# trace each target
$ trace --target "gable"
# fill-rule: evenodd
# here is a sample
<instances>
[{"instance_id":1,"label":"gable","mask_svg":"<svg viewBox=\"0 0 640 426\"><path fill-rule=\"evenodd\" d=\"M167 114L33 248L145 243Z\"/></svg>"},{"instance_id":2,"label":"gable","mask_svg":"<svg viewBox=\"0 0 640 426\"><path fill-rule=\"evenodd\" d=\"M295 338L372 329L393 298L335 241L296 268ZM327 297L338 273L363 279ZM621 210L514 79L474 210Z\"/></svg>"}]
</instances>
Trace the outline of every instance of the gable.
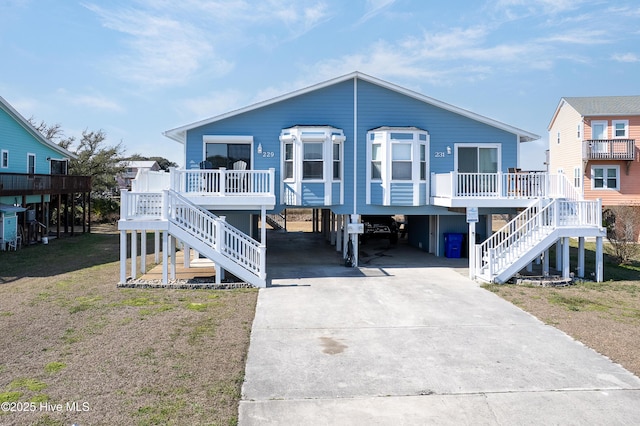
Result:
<instances>
[{"instance_id":1,"label":"gable","mask_svg":"<svg viewBox=\"0 0 640 426\"><path fill-rule=\"evenodd\" d=\"M426 96L401 87L358 72L350 74L293 92L234 111L177 128L166 131L163 135L185 144L188 131L198 128L239 115L256 110L292 99L298 98L303 95L317 91L323 90L329 87L347 82L352 82L356 85L361 82L379 86L417 100L471 119L509 132L518 136L520 143L539 139L539 136L500 122Z\"/></svg>"},{"instance_id":2,"label":"gable","mask_svg":"<svg viewBox=\"0 0 640 426\"><path fill-rule=\"evenodd\" d=\"M33 154L36 158L36 173L49 173L50 169L48 159L64 160L77 157L75 155L45 138L21 115L0 96L0 149L8 151L10 159L9 164L9 168L3 170L4 172L25 173L27 169L27 154Z\"/></svg>"}]
</instances>

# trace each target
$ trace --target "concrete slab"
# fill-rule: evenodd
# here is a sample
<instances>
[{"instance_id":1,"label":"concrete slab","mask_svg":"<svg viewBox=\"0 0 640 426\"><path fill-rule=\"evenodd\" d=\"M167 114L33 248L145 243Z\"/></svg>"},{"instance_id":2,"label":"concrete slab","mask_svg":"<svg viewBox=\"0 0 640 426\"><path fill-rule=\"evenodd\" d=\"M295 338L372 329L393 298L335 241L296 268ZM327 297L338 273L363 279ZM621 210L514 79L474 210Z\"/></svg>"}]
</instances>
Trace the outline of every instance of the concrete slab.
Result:
<instances>
[{"instance_id":1,"label":"concrete slab","mask_svg":"<svg viewBox=\"0 0 640 426\"><path fill-rule=\"evenodd\" d=\"M399 256L388 266L381 262L368 268L322 267L318 259L327 254L317 244L312 264L274 261L271 265L272 287L260 290L249 350L239 414L240 425L288 424L640 424L640 379L611 361L493 294L482 289L453 268L437 266L439 258L425 258L422 252L412 253L420 262L407 260L412 256Z\"/></svg>"}]
</instances>

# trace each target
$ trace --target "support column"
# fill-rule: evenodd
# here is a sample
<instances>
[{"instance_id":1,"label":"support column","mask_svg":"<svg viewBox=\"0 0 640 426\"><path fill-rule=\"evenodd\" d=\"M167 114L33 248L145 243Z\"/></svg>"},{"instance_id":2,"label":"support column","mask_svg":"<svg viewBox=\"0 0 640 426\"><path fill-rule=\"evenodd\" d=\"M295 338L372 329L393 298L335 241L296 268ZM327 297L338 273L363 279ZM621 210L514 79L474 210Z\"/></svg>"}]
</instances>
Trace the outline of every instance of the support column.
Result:
<instances>
[{"instance_id":1,"label":"support column","mask_svg":"<svg viewBox=\"0 0 640 426\"><path fill-rule=\"evenodd\" d=\"M125 230L121 230L120 233L120 283L125 285L126 281L126 270L127 248L127 234Z\"/></svg>"},{"instance_id":2,"label":"support column","mask_svg":"<svg viewBox=\"0 0 640 426\"><path fill-rule=\"evenodd\" d=\"M136 279L137 275L137 231L132 229L131 234L131 273L132 279Z\"/></svg>"},{"instance_id":3,"label":"support column","mask_svg":"<svg viewBox=\"0 0 640 426\"><path fill-rule=\"evenodd\" d=\"M473 280L475 277L475 271L476 267L475 262L475 256L476 252L475 247L476 221L468 221L469 234L468 237L468 246L469 268L469 278Z\"/></svg>"},{"instance_id":4,"label":"support column","mask_svg":"<svg viewBox=\"0 0 640 426\"><path fill-rule=\"evenodd\" d=\"M562 269L562 240L561 238L557 240L556 245L556 269L559 273Z\"/></svg>"},{"instance_id":5,"label":"support column","mask_svg":"<svg viewBox=\"0 0 640 426\"><path fill-rule=\"evenodd\" d=\"M217 285L221 284L222 276L222 270L219 264L217 263L214 264L215 270L215 282Z\"/></svg>"},{"instance_id":6,"label":"support column","mask_svg":"<svg viewBox=\"0 0 640 426\"><path fill-rule=\"evenodd\" d=\"M548 276L549 274L549 251L547 248L543 254L543 261L542 272L543 276Z\"/></svg>"},{"instance_id":7,"label":"support column","mask_svg":"<svg viewBox=\"0 0 640 426\"><path fill-rule=\"evenodd\" d=\"M355 233L351 235L352 242L353 248L353 267L357 267L358 266L359 254L359 234ZM356 214L352 214L351 217L351 223L359 223L360 219L360 215Z\"/></svg>"},{"instance_id":8,"label":"support column","mask_svg":"<svg viewBox=\"0 0 640 426\"><path fill-rule=\"evenodd\" d=\"M578 242L578 259L577 276L581 278L584 278L585 270L585 238L583 237L579 237Z\"/></svg>"},{"instance_id":9,"label":"support column","mask_svg":"<svg viewBox=\"0 0 640 426\"><path fill-rule=\"evenodd\" d=\"M568 237L563 237L563 241L562 245L563 249L562 264L562 277L566 279L570 277L570 246Z\"/></svg>"},{"instance_id":10,"label":"support column","mask_svg":"<svg viewBox=\"0 0 640 426\"><path fill-rule=\"evenodd\" d=\"M170 246L171 268L171 279L174 280L176 279L176 238L174 237L170 237Z\"/></svg>"},{"instance_id":11,"label":"support column","mask_svg":"<svg viewBox=\"0 0 640 426\"><path fill-rule=\"evenodd\" d=\"M162 284L168 284L168 268L169 262L168 255L169 251L168 236L168 231L163 231L162 244L163 247L162 252Z\"/></svg>"},{"instance_id":12,"label":"support column","mask_svg":"<svg viewBox=\"0 0 640 426\"><path fill-rule=\"evenodd\" d=\"M183 267L186 268L190 268L191 252L191 248L188 244L184 243L183 246L183 255L184 253L183 260Z\"/></svg>"},{"instance_id":13,"label":"support column","mask_svg":"<svg viewBox=\"0 0 640 426\"><path fill-rule=\"evenodd\" d=\"M154 246L154 259L156 264L160 263L159 262L160 248L160 231L156 229L155 233Z\"/></svg>"},{"instance_id":14,"label":"support column","mask_svg":"<svg viewBox=\"0 0 640 426\"><path fill-rule=\"evenodd\" d=\"M141 264L140 268L141 270L141 274L145 274L147 269L146 266L147 244L147 231L142 229L141 234Z\"/></svg>"},{"instance_id":15,"label":"support column","mask_svg":"<svg viewBox=\"0 0 640 426\"><path fill-rule=\"evenodd\" d=\"M265 206L262 206L261 211L261 235L260 242L264 245L266 245L266 210Z\"/></svg>"},{"instance_id":16,"label":"support column","mask_svg":"<svg viewBox=\"0 0 640 426\"><path fill-rule=\"evenodd\" d=\"M336 244L335 242L336 250L337 252L341 252L343 247L342 243L343 241L342 226L342 215L336 215Z\"/></svg>"},{"instance_id":17,"label":"support column","mask_svg":"<svg viewBox=\"0 0 640 426\"><path fill-rule=\"evenodd\" d=\"M596 237L596 257L595 261L596 265L596 282L603 282L603 237Z\"/></svg>"}]
</instances>

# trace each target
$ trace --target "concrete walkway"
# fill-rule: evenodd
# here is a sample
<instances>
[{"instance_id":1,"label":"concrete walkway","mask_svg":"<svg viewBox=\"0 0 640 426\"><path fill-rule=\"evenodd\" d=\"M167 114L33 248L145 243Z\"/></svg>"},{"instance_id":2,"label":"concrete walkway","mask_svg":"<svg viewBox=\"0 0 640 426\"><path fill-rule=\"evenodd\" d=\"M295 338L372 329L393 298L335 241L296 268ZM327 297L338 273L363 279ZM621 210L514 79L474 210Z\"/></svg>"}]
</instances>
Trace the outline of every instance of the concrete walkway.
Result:
<instances>
[{"instance_id":1,"label":"concrete walkway","mask_svg":"<svg viewBox=\"0 0 640 426\"><path fill-rule=\"evenodd\" d=\"M358 269L341 267L339 255L321 246L316 247L314 256L296 262L282 245L281 256L271 255L270 270L272 287L260 290L251 339L239 412L239 425L287 424L339 425L418 424L577 424L640 424L640 379L606 358L480 287L454 268L465 266L460 260L439 259L417 251L387 250L384 256L373 257L365 268ZM275 252L273 237L270 241L270 255ZM448 262L447 267L436 266Z\"/></svg>"}]
</instances>

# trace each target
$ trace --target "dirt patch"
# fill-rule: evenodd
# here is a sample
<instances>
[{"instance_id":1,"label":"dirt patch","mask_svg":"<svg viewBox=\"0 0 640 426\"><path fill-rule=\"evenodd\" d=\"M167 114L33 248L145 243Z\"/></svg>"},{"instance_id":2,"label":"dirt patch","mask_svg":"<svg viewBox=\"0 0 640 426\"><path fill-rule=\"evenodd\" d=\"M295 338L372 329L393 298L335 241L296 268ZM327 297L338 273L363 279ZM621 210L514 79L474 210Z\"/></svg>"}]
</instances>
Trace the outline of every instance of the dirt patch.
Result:
<instances>
[{"instance_id":1,"label":"dirt patch","mask_svg":"<svg viewBox=\"0 0 640 426\"><path fill-rule=\"evenodd\" d=\"M640 281L610 281L605 283L582 282L571 286L556 288L509 285L489 285L484 287L535 316L542 321L557 328L621 365L640 377L640 354L637 350L640 346Z\"/></svg>"},{"instance_id":2,"label":"dirt patch","mask_svg":"<svg viewBox=\"0 0 640 426\"><path fill-rule=\"evenodd\" d=\"M3 266L0 276L0 313L3 342L0 352L0 399L26 411L20 412L0 412L0 424L234 424L237 420L237 410L257 292L253 289L218 290L121 289L116 287L119 274L119 239L112 229L99 229L105 233L78 236L49 242L48 246L33 246L14 253L0 253Z\"/></svg>"}]
</instances>

